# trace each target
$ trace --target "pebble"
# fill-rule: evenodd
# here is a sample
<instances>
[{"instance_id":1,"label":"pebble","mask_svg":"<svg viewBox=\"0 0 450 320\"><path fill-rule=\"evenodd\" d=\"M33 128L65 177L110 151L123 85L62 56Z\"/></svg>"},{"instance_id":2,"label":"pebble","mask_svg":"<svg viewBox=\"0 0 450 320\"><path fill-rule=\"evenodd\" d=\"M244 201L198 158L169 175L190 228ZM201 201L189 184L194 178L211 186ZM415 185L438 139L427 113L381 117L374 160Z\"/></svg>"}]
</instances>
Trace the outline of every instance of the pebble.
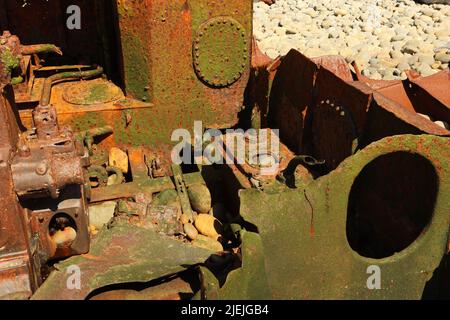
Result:
<instances>
[{"instance_id":1,"label":"pebble","mask_svg":"<svg viewBox=\"0 0 450 320\"><path fill-rule=\"evenodd\" d=\"M128 157L126 153L122 150L121 149L116 147L112 147L109 152L109 165L118 168L124 173L128 173Z\"/></svg>"},{"instance_id":2,"label":"pebble","mask_svg":"<svg viewBox=\"0 0 450 320\"><path fill-rule=\"evenodd\" d=\"M198 231L203 235L207 236L216 240L218 239L221 233L223 233L223 228L221 223L213 216L209 214L200 214L196 217L195 222L195 226Z\"/></svg>"},{"instance_id":3,"label":"pebble","mask_svg":"<svg viewBox=\"0 0 450 320\"><path fill-rule=\"evenodd\" d=\"M60 230L56 231L54 235L51 236L52 240L58 248L59 247L63 247L70 246L70 245L75 239L77 235L77 234L76 230L71 227L65 227L64 230Z\"/></svg>"},{"instance_id":4,"label":"pebble","mask_svg":"<svg viewBox=\"0 0 450 320\"><path fill-rule=\"evenodd\" d=\"M441 62L442 63L449 63L450 61L450 54L445 53L441 52L437 52L439 53L436 53L435 58L436 60Z\"/></svg>"},{"instance_id":5,"label":"pebble","mask_svg":"<svg viewBox=\"0 0 450 320\"><path fill-rule=\"evenodd\" d=\"M197 229L191 223L187 223L183 225L184 232L185 232L187 237L191 240L193 240L197 239L198 235L199 235Z\"/></svg>"},{"instance_id":6,"label":"pebble","mask_svg":"<svg viewBox=\"0 0 450 320\"><path fill-rule=\"evenodd\" d=\"M211 207L211 195L209 190L206 185L202 184L195 184L189 186L187 190L189 199L193 210L199 213L206 213L210 211Z\"/></svg>"},{"instance_id":7,"label":"pebble","mask_svg":"<svg viewBox=\"0 0 450 320\"><path fill-rule=\"evenodd\" d=\"M429 5L417 3L411 0L340 0L336 1L318 0L278 0L270 6L262 2L254 2L254 33L261 50L272 58L286 54L292 47L311 57L332 54L340 54L349 62L355 60L363 71L369 67L374 69L367 73L372 78L404 78L403 70L411 69L424 75L430 75L446 67L450 61L448 49L444 51L435 51L440 48L450 48L450 5ZM393 68L399 70L394 72Z\"/></svg>"},{"instance_id":8,"label":"pebble","mask_svg":"<svg viewBox=\"0 0 450 320\"><path fill-rule=\"evenodd\" d=\"M97 205L91 205L89 208L89 224L95 227L96 229L100 229L112 219L114 215L116 206L116 201L108 201Z\"/></svg>"}]
</instances>

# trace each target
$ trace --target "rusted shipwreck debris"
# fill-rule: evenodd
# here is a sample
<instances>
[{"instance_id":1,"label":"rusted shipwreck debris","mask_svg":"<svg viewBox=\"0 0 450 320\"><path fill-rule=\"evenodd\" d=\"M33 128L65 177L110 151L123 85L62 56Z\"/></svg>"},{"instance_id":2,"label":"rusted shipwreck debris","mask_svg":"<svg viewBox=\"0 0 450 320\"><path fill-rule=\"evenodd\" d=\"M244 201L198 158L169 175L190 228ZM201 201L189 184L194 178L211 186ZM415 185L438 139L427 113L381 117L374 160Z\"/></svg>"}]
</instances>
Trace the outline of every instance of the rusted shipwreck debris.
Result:
<instances>
[{"instance_id":1,"label":"rusted shipwreck debris","mask_svg":"<svg viewBox=\"0 0 450 320\"><path fill-rule=\"evenodd\" d=\"M263 55L252 40L252 0L227 1L227 5L211 0L79 1L84 28L72 30L60 22L67 16L63 1L30 1L24 8L19 0L1 0L0 4L0 29L5 30L0 37L0 173L0 298L5 299L295 299L348 298L369 299L449 297L450 163L450 74L448 69L424 79L411 71L405 81L381 81L368 79L360 74L357 67L336 56L309 58L294 50L274 61ZM268 151L255 155L279 166L271 174L259 174L264 164L254 165L246 153L244 163L204 165L171 163L172 133L177 128L193 129L194 121L202 121L203 129L214 128L226 134L226 128L261 129L259 135L274 136L278 128L280 143L277 156ZM383 274L381 290L367 290L367 269L373 265L381 266ZM235 148L226 139L224 154Z\"/></svg>"}]
</instances>

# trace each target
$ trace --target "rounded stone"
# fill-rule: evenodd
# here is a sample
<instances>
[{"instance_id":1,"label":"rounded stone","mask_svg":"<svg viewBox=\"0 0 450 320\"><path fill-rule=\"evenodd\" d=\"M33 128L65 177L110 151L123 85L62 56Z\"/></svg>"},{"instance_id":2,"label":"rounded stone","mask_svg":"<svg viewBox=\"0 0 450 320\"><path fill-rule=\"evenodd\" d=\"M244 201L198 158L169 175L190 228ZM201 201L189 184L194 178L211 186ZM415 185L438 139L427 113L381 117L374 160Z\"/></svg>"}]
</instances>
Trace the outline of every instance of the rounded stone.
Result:
<instances>
[{"instance_id":1,"label":"rounded stone","mask_svg":"<svg viewBox=\"0 0 450 320\"><path fill-rule=\"evenodd\" d=\"M188 190L188 196L193 210L199 213L206 213L210 211L211 207L211 195L209 190L206 185L202 184L195 184L189 186L187 192Z\"/></svg>"},{"instance_id":2,"label":"rounded stone","mask_svg":"<svg viewBox=\"0 0 450 320\"><path fill-rule=\"evenodd\" d=\"M222 225L214 216L207 214L200 214L196 217L195 222L195 226L198 231L202 234L209 237L217 240L220 235L223 231L223 229Z\"/></svg>"},{"instance_id":3,"label":"rounded stone","mask_svg":"<svg viewBox=\"0 0 450 320\"><path fill-rule=\"evenodd\" d=\"M197 239L198 235L199 235L197 229L191 223L187 223L185 224L184 224L183 228L186 235L190 240L194 240Z\"/></svg>"}]
</instances>

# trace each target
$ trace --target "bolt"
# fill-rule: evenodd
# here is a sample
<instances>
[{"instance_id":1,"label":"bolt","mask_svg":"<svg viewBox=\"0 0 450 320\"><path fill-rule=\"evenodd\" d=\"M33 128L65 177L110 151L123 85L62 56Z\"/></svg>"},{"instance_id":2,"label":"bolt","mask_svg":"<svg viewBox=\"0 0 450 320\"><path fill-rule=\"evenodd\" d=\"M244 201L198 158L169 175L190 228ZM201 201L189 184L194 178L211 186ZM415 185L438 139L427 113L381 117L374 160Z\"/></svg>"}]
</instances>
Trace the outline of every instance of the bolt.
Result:
<instances>
[{"instance_id":1,"label":"bolt","mask_svg":"<svg viewBox=\"0 0 450 320\"><path fill-rule=\"evenodd\" d=\"M35 171L38 175L42 175L41 176L46 174L48 169L47 163L46 162L42 162L38 164L35 170Z\"/></svg>"},{"instance_id":2,"label":"bolt","mask_svg":"<svg viewBox=\"0 0 450 320\"><path fill-rule=\"evenodd\" d=\"M19 155L22 157L28 157L30 154L30 149L27 145L23 144L19 147Z\"/></svg>"}]
</instances>

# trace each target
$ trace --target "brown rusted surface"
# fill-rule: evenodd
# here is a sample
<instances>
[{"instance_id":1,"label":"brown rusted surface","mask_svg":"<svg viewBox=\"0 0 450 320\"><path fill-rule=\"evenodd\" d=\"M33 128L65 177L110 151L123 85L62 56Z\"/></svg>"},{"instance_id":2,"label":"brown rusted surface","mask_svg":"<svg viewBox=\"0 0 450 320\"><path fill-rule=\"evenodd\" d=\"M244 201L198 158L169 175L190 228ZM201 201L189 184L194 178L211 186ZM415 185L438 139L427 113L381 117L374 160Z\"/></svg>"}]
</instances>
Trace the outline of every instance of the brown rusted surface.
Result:
<instances>
[{"instance_id":1,"label":"brown rusted surface","mask_svg":"<svg viewBox=\"0 0 450 320\"><path fill-rule=\"evenodd\" d=\"M355 152L358 145L358 138L363 134L366 121L366 114L372 98L370 88L363 85L356 85L352 82L347 82L326 68L322 68L318 71L314 89L315 104L310 110L312 121L311 129L312 141L312 155L318 159L325 160L325 166L329 172L336 168L340 162Z\"/></svg>"},{"instance_id":2,"label":"brown rusted surface","mask_svg":"<svg viewBox=\"0 0 450 320\"><path fill-rule=\"evenodd\" d=\"M86 253L89 251L90 239L88 231L88 226L87 205L82 187L76 185L66 189L63 195L57 201L45 199L39 199L39 201L31 201L24 204L27 208L31 232L38 237L38 246L40 262L43 263L47 261ZM76 232L76 236L73 241L65 242L58 241L58 237L63 233L68 231L67 228L73 228Z\"/></svg>"},{"instance_id":3,"label":"brown rusted surface","mask_svg":"<svg viewBox=\"0 0 450 320\"><path fill-rule=\"evenodd\" d=\"M323 56L311 58L311 61L324 68L330 71L336 75L340 78L345 81L352 81L353 79L349 66L345 59L341 56L331 55Z\"/></svg>"},{"instance_id":4,"label":"brown rusted surface","mask_svg":"<svg viewBox=\"0 0 450 320\"><path fill-rule=\"evenodd\" d=\"M33 264L30 260L30 249L28 239L29 235L26 230L25 221L25 214L18 203L9 166L12 156L16 149L17 139L19 129L13 112L14 104L14 96L11 87L0 84L0 122L3 124L0 127L0 178L2 182L2 191L0 194L0 297L11 298L17 297L26 298L30 297L37 284L36 278L33 277Z\"/></svg>"},{"instance_id":5,"label":"brown rusted surface","mask_svg":"<svg viewBox=\"0 0 450 320\"><path fill-rule=\"evenodd\" d=\"M353 63L356 73L357 79L384 96L395 102L400 106L416 113L420 113L431 118L432 121L444 121L449 124L450 118L450 96L448 92L450 85L450 74L449 70L443 70L433 75L427 77L423 77L411 70L407 72L408 80L404 81L396 80L374 80L361 75L357 66Z\"/></svg>"},{"instance_id":6,"label":"brown rusted surface","mask_svg":"<svg viewBox=\"0 0 450 320\"><path fill-rule=\"evenodd\" d=\"M88 163L86 152L80 144L75 141L73 134L69 128L64 128L60 129L56 117L56 110L52 107L46 107L40 106L35 109L34 114L35 131L30 131L23 133L19 142L19 153L14 158L11 165L14 180L15 190L19 196L34 195L39 193L50 194L53 198L57 198L62 187L71 184L83 184L86 178L83 169Z\"/></svg>"},{"instance_id":7,"label":"brown rusted surface","mask_svg":"<svg viewBox=\"0 0 450 320\"><path fill-rule=\"evenodd\" d=\"M447 69L427 77L420 77L412 72L407 73L410 84L409 95L416 111L428 115L434 120L441 120L450 123L450 95L449 91L450 85L450 73L449 69Z\"/></svg>"},{"instance_id":8,"label":"brown rusted surface","mask_svg":"<svg viewBox=\"0 0 450 320\"><path fill-rule=\"evenodd\" d=\"M427 92L449 108L450 108L450 95L448 91L450 84L450 70L447 69L427 77L422 77L415 73L411 71L408 72L407 75L410 82L418 86Z\"/></svg>"},{"instance_id":9,"label":"brown rusted surface","mask_svg":"<svg viewBox=\"0 0 450 320\"><path fill-rule=\"evenodd\" d=\"M408 81L391 81L373 80L361 75L356 65L354 65L358 81L354 81L346 64L339 58L318 58L310 59L292 49L282 60L275 77L270 97L269 126L280 129L280 139L293 151L311 155L320 160L325 160L325 167L327 172L337 167L339 163L359 149L370 143L390 135L413 133L417 134L424 133L436 135L450 135L449 131L433 121L439 120L448 122L449 110L443 103L426 90L414 83L410 87ZM442 95L442 88L448 87L448 71L443 71L433 76L430 82L419 80L435 87L434 95ZM419 113L431 116L431 120L427 119Z\"/></svg>"},{"instance_id":10,"label":"brown rusted surface","mask_svg":"<svg viewBox=\"0 0 450 320\"><path fill-rule=\"evenodd\" d=\"M254 69L265 69L275 60L273 59L272 59L261 51L258 46L256 40L253 36L252 41L252 57L251 62L253 70Z\"/></svg>"},{"instance_id":11,"label":"brown rusted surface","mask_svg":"<svg viewBox=\"0 0 450 320\"><path fill-rule=\"evenodd\" d=\"M295 153L304 152L308 149L309 137L305 136L304 128L310 125L310 120L307 116L307 109L313 105L313 89L318 66L299 52L295 50L291 50L282 60L280 66L277 71L272 87L270 99L270 108L268 116L268 123L271 128L279 128L280 132L280 139Z\"/></svg>"}]
</instances>

